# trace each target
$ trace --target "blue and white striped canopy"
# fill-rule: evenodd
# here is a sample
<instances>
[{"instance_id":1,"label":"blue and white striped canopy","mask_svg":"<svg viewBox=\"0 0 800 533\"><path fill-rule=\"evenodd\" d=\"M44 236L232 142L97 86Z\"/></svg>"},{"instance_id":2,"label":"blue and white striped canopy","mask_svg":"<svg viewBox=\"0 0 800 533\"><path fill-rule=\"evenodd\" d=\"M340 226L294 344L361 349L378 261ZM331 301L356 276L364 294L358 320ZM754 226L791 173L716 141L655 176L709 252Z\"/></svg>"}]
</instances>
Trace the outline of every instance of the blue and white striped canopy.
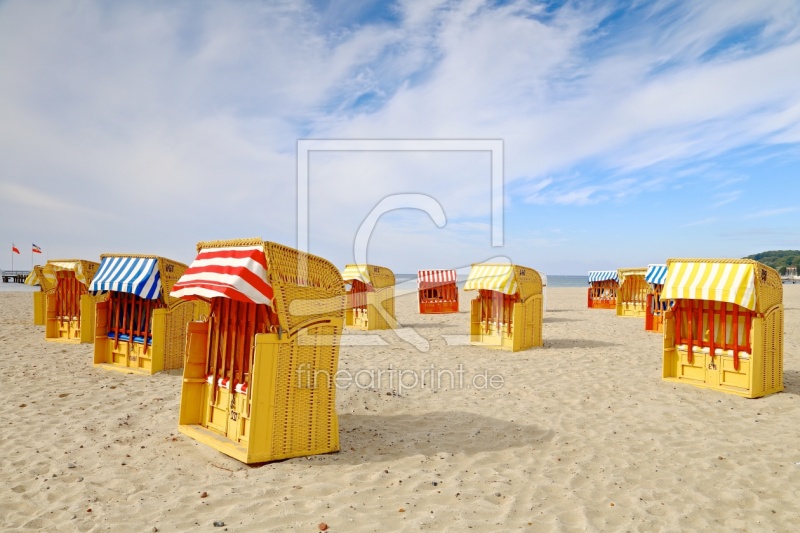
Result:
<instances>
[{"instance_id":1,"label":"blue and white striped canopy","mask_svg":"<svg viewBox=\"0 0 800 533\"><path fill-rule=\"evenodd\" d=\"M608 270L606 271L589 271L588 275L588 279L589 283L604 281L609 280L613 280L619 282L618 272L615 270Z\"/></svg>"},{"instance_id":2,"label":"blue and white striped canopy","mask_svg":"<svg viewBox=\"0 0 800 533\"><path fill-rule=\"evenodd\" d=\"M663 285L665 281L667 272L667 266L664 264L652 264L647 266L648 268L645 277L645 282L656 285Z\"/></svg>"},{"instance_id":3,"label":"blue and white striped canopy","mask_svg":"<svg viewBox=\"0 0 800 533\"><path fill-rule=\"evenodd\" d=\"M100 292L113 291L124 292L136 295L146 299L158 299L161 292L161 284L160 275L157 265L157 258L140 258L119 256L103 257L98 271L90 284L89 292L95 294Z\"/></svg>"}]
</instances>

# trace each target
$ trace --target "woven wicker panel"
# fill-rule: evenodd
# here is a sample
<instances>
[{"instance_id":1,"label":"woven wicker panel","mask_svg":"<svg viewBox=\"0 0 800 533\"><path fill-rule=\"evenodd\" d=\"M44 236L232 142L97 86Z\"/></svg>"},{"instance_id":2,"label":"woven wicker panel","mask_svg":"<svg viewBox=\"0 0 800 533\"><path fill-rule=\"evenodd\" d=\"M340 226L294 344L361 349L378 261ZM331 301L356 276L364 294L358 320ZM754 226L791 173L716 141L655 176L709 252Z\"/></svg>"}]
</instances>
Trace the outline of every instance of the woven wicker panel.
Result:
<instances>
[{"instance_id":1,"label":"woven wicker panel","mask_svg":"<svg viewBox=\"0 0 800 533\"><path fill-rule=\"evenodd\" d=\"M640 276L644 277L647 272L647 267L638 267L636 268L623 268L617 269L618 276L621 282L625 277L633 275Z\"/></svg>"},{"instance_id":2,"label":"woven wicker panel","mask_svg":"<svg viewBox=\"0 0 800 533\"><path fill-rule=\"evenodd\" d=\"M43 265L37 265L33 267L33 268L39 283L41 290L46 293L49 293L55 290L56 284L52 283L44 276L43 269Z\"/></svg>"},{"instance_id":3,"label":"woven wicker panel","mask_svg":"<svg viewBox=\"0 0 800 533\"><path fill-rule=\"evenodd\" d=\"M210 305L208 302L201 300L193 300L193 321L203 322L208 320L208 316L210 315Z\"/></svg>"},{"instance_id":4,"label":"woven wicker panel","mask_svg":"<svg viewBox=\"0 0 800 533\"><path fill-rule=\"evenodd\" d=\"M164 354L164 370L170 370L182 368L184 364L185 357L187 324L193 319L194 309L194 305L192 301L183 301L175 305L171 306L168 313L166 323Z\"/></svg>"},{"instance_id":5,"label":"woven wicker panel","mask_svg":"<svg viewBox=\"0 0 800 533\"><path fill-rule=\"evenodd\" d=\"M82 271L85 278L87 287L90 285L92 280L99 269L100 263L91 261L83 260L77 260L81 265Z\"/></svg>"},{"instance_id":6,"label":"woven wicker panel","mask_svg":"<svg viewBox=\"0 0 800 533\"><path fill-rule=\"evenodd\" d=\"M327 452L335 448L338 440L335 406L335 386L334 379L338 363L338 342L330 346L292 342L280 345L278 352L274 418L274 432L272 436L272 454L277 457L304 455ZM308 335L333 335L338 340L339 328L328 325L308 329Z\"/></svg>"},{"instance_id":7,"label":"woven wicker panel","mask_svg":"<svg viewBox=\"0 0 800 533\"><path fill-rule=\"evenodd\" d=\"M514 273L518 287L518 291L522 300L525 301L531 297L542 294L542 280L540 274L534 269L528 267L517 265L513 265Z\"/></svg>"},{"instance_id":8,"label":"woven wicker panel","mask_svg":"<svg viewBox=\"0 0 800 533\"><path fill-rule=\"evenodd\" d=\"M302 253L286 246L271 242L265 242L264 246L267 259L269 280L274 290L273 306L279 318L281 327L291 333L304 324L318 320L326 320L332 318L342 318L344 314L344 300L345 294L344 283L338 269L330 262L314 255Z\"/></svg>"},{"instance_id":9,"label":"woven wicker panel","mask_svg":"<svg viewBox=\"0 0 800 533\"><path fill-rule=\"evenodd\" d=\"M763 372L763 381L762 385L765 393L775 392L783 390L783 309L779 308L765 317L764 322L763 347L761 347L764 367Z\"/></svg>"},{"instance_id":10,"label":"woven wicker panel","mask_svg":"<svg viewBox=\"0 0 800 533\"><path fill-rule=\"evenodd\" d=\"M188 267L187 265L170 259L158 257L158 265L162 288L162 296L165 302L171 307L177 304L180 300L169 296L174 285L183 274Z\"/></svg>"},{"instance_id":11,"label":"woven wicker panel","mask_svg":"<svg viewBox=\"0 0 800 533\"><path fill-rule=\"evenodd\" d=\"M372 286L377 289L386 287L395 286L395 277L392 271L388 268L380 266L368 264L367 266Z\"/></svg>"},{"instance_id":12,"label":"woven wicker panel","mask_svg":"<svg viewBox=\"0 0 800 533\"><path fill-rule=\"evenodd\" d=\"M222 240L204 241L197 242L196 251L199 253L201 249L210 248L222 248L229 247L252 246L259 246L264 244L264 240L260 238L255 237L253 238Z\"/></svg>"},{"instance_id":13,"label":"woven wicker panel","mask_svg":"<svg viewBox=\"0 0 800 533\"><path fill-rule=\"evenodd\" d=\"M394 285L384 288L379 294L382 299L383 297L381 304L386 311L389 317L391 317L392 323L388 323L385 318L381 318L381 321L385 323L385 329L392 329L396 326L395 303Z\"/></svg>"},{"instance_id":14,"label":"woven wicker panel","mask_svg":"<svg viewBox=\"0 0 800 533\"><path fill-rule=\"evenodd\" d=\"M747 259L673 258L666 261L668 266L674 262L714 263L749 264L754 265L755 277L756 311L762 313L777 304L782 303L783 288L780 276L778 272L770 267L754 260Z\"/></svg>"},{"instance_id":15,"label":"woven wicker panel","mask_svg":"<svg viewBox=\"0 0 800 533\"><path fill-rule=\"evenodd\" d=\"M783 291L782 281L778 272L770 267L754 261L756 265L757 308L758 311L765 312L775 305L782 303Z\"/></svg>"}]
</instances>

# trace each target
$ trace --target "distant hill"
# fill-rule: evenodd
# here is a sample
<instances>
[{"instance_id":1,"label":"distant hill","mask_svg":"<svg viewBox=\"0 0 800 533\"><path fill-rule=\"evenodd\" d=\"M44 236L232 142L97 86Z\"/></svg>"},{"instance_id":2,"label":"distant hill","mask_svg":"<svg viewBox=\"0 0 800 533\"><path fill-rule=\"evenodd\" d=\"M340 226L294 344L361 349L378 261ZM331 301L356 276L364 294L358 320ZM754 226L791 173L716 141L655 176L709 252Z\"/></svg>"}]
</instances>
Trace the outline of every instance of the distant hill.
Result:
<instances>
[{"instance_id":1,"label":"distant hill","mask_svg":"<svg viewBox=\"0 0 800 533\"><path fill-rule=\"evenodd\" d=\"M748 259L753 259L776 269L781 275L785 274L786 266L794 266L800 270L800 250L779 250L775 251L767 251L745 257Z\"/></svg>"}]
</instances>

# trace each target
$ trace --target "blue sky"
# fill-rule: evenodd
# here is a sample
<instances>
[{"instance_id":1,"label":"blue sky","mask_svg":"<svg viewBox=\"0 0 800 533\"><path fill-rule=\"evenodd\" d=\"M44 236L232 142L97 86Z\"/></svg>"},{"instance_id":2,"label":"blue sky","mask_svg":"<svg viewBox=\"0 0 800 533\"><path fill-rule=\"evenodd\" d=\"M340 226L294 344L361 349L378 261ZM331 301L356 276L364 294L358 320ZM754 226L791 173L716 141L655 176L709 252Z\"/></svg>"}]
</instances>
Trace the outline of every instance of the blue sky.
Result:
<instances>
[{"instance_id":1,"label":"blue sky","mask_svg":"<svg viewBox=\"0 0 800 533\"><path fill-rule=\"evenodd\" d=\"M491 163L487 152L313 152L309 160L310 250L342 266L354 259L354 236L369 213L383 198L406 192L434 197L447 217L441 229L419 209L396 210L381 217L369 241L368 260L402 273L424 268L461 267L499 255L550 274L584 274L587 270L646 265L679 256L738 257L770 249L800 249L800 208L796 186L800 163L800 4L795 0L571 2L417 0L389 2L351 0L207 2L35 2L6 0L0 5L0 241L23 249L15 264L27 266L31 242L40 245L49 257L97 258L103 252L153 253L189 262L198 240L257 236L295 246L297 242L297 141L303 139L501 139L504 147L504 247L492 247L490 208ZM10 255L1 255L3 268L10 267Z\"/></svg>"}]
</instances>

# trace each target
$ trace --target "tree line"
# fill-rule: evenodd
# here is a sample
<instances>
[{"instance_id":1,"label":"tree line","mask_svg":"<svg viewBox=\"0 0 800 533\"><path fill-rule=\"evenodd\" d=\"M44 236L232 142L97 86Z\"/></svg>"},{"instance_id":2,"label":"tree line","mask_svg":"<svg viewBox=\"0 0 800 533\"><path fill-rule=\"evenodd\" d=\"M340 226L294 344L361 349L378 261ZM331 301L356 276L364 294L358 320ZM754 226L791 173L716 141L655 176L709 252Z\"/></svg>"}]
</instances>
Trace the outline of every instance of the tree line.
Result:
<instances>
[{"instance_id":1,"label":"tree line","mask_svg":"<svg viewBox=\"0 0 800 533\"><path fill-rule=\"evenodd\" d=\"M800 250L778 250L774 251L767 251L747 256L746 259L754 259L775 269L782 275L785 275L787 267L795 266L800 272Z\"/></svg>"}]
</instances>

